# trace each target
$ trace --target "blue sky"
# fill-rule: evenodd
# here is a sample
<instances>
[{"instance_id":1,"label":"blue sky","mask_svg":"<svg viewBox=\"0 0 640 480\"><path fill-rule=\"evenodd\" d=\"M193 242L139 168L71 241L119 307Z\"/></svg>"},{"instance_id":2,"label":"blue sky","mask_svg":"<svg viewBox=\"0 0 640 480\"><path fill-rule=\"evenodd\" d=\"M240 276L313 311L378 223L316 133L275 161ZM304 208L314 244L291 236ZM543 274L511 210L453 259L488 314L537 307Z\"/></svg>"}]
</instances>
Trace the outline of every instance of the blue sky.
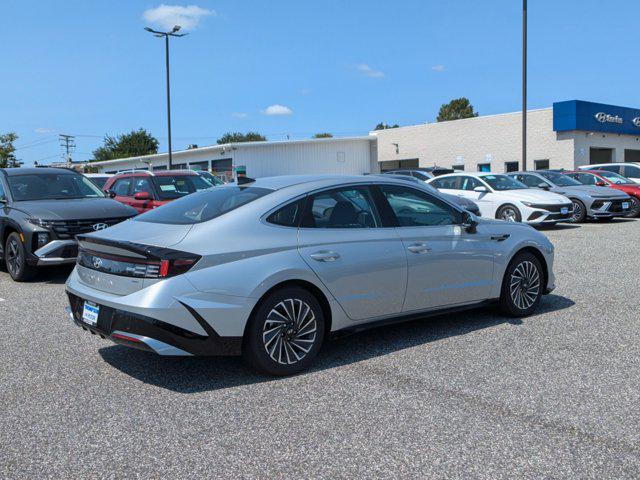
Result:
<instances>
[{"instance_id":1,"label":"blue sky","mask_svg":"<svg viewBox=\"0 0 640 480\"><path fill-rule=\"evenodd\" d=\"M183 4L167 0L169 6L197 6L186 10L156 9L162 4L131 0L91 1L19 1L3 2L3 40L0 45L0 132L14 131L20 135L17 154L27 165L38 159L42 164L60 159L57 133L77 134L75 159L86 160L105 134L113 135L144 127L160 139L162 151L167 150L163 43L142 30L145 25L171 23L176 13L185 15L190 35L172 42L172 106L174 150L192 143L210 145L226 131L259 131L272 140L309 137L325 130L337 136L365 134L380 121L409 125L434 120L440 104L465 95L482 115L519 110L521 99L521 1L513 0L290 1L194 0ZM545 107L556 101L575 98L636 107L640 106L637 21L640 17L640 2L633 0L529 0L529 108Z\"/></svg>"}]
</instances>

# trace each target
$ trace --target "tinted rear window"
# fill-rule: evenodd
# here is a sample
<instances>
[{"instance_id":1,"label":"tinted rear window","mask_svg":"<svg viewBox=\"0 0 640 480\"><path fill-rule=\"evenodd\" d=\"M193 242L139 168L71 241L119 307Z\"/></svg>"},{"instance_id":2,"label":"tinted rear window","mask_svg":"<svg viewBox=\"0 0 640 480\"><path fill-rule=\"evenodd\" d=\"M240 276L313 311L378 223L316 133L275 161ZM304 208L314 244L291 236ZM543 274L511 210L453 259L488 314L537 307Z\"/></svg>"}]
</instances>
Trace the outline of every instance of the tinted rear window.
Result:
<instances>
[{"instance_id":1,"label":"tinted rear window","mask_svg":"<svg viewBox=\"0 0 640 480\"><path fill-rule=\"evenodd\" d=\"M204 222L215 218L273 192L269 189L254 187L225 186L196 193L174 201L161 207L138 216L135 221L170 224L194 224Z\"/></svg>"},{"instance_id":2,"label":"tinted rear window","mask_svg":"<svg viewBox=\"0 0 640 480\"><path fill-rule=\"evenodd\" d=\"M207 189L213 187L210 183L198 175L185 175L167 176L164 175L152 177L157 189L160 200L170 200L177 199L195 192Z\"/></svg>"}]
</instances>

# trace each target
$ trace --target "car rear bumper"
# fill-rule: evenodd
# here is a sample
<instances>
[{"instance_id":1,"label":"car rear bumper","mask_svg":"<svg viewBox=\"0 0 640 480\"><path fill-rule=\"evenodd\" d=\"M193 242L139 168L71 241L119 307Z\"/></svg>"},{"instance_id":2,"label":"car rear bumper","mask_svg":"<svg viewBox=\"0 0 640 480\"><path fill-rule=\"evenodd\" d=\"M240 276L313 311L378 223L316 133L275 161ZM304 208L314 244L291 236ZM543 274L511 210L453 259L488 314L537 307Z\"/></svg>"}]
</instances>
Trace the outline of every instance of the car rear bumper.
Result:
<instances>
[{"instance_id":1,"label":"car rear bumper","mask_svg":"<svg viewBox=\"0 0 640 480\"><path fill-rule=\"evenodd\" d=\"M205 327L206 333L202 335L160 320L121 309L99 304L99 313L96 325L89 324L82 319L85 299L68 291L67 292L70 307L69 312L75 324L92 333L111 340L116 343L162 355L179 356L215 356L220 355L229 356L241 354L242 337L222 337L209 326ZM193 310L192 314L198 315Z\"/></svg>"}]
</instances>

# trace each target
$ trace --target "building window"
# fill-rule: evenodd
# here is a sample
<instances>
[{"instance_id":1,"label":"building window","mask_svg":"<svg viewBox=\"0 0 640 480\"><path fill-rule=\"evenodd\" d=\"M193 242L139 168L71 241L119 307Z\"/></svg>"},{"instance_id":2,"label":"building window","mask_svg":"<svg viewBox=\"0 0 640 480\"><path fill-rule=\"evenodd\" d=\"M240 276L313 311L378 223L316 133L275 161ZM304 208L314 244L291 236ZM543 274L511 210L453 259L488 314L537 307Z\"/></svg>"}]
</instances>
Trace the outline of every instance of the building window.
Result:
<instances>
[{"instance_id":1,"label":"building window","mask_svg":"<svg viewBox=\"0 0 640 480\"><path fill-rule=\"evenodd\" d=\"M550 167L548 158L543 160L535 160L534 162L534 166L535 170L548 170Z\"/></svg>"},{"instance_id":2,"label":"building window","mask_svg":"<svg viewBox=\"0 0 640 480\"><path fill-rule=\"evenodd\" d=\"M491 170L491 164L489 163L482 163L477 165L477 170L480 172L490 172Z\"/></svg>"},{"instance_id":3,"label":"building window","mask_svg":"<svg viewBox=\"0 0 640 480\"><path fill-rule=\"evenodd\" d=\"M158 171L167 170L167 166L153 166L153 171Z\"/></svg>"},{"instance_id":4,"label":"building window","mask_svg":"<svg viewBox=\"0 0 640 480\"><path fill-rule=\"evenodd\" d=\"M519 162L515 161L510 161L512 162L505 162L505 172L509 173L510 172L514 172L518 171L519 167Z\"/></svg>"},{"instance_id":5,"label":"building window","mask_svg":"<svg viewBox=\"0 0 640 480\"><path fill-rule=\"evenodd\" d=\"M464 165L462 164L458 164L460 165L453 165L452 168L455 171L464 171L465 169Z\"/></svg>"},{"instance_id":6,"label":"building window","mask_svg":"<svg viewBox=\"0 0 640 480\"><path fill-rule=\"evenodd\" d=\"M180 164L173 164L172 169L177 170L181 170L186 169L186 164L184 163Z\"/></svg>"},{"instance_id":7,"label":"building window","mask_svg":"<svg viewBox=\"0 0 640 480\"><path fill-rule=\"evenodd\" d=\"M195 162L189 163L189 168L192 170L197 170L195 171L201 170L208 171L209 169L209 162L207 161L204 161L200 162Z\"/></svg>"}]
</instances>

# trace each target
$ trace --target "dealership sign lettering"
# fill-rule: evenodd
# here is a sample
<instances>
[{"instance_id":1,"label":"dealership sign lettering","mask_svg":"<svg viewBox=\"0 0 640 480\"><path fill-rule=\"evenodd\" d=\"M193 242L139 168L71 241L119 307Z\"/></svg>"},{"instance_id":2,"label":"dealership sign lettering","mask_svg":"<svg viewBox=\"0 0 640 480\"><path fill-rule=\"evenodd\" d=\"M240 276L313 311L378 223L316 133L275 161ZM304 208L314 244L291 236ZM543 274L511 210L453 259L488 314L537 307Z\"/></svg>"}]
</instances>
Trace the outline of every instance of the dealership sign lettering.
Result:
<instances>
[{"instance_id":1,"label":"dealership sign lettering","mask_svg":"<svg viewBox=\"0 0 640 480\"><path fill-rule=\"evenodd\" d=\"M613 123L622 124L623 120L620 116L607 114L603 112L599 112L595 114L595 118L598 122L603 123L607 122L609 123Z\"/></svg>"}]
</instances>

